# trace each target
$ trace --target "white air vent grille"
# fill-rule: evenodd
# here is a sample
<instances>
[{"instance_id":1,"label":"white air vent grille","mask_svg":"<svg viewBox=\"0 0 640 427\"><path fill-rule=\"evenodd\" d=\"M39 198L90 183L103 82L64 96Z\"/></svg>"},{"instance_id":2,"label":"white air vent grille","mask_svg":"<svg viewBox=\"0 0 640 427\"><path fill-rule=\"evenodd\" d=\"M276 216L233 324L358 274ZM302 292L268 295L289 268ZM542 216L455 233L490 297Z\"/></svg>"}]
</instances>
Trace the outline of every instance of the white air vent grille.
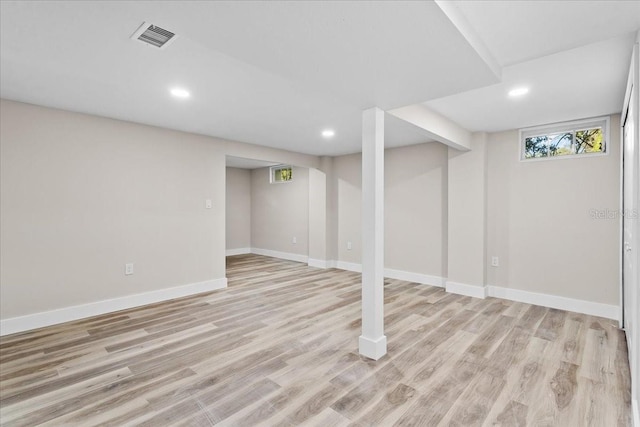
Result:
<instances>
[{"instance_id":1,"label":"white air vent grille","mask_svg":"<svg viewBox=\"0 0 640 427\"><path fill-rule=\"evenodd\" d=\"M163 48L165 47L176 38L175 33L162 28L155 25L144 22L132 36L132 38L159 48Z\"/></svg>"}]
</instances>

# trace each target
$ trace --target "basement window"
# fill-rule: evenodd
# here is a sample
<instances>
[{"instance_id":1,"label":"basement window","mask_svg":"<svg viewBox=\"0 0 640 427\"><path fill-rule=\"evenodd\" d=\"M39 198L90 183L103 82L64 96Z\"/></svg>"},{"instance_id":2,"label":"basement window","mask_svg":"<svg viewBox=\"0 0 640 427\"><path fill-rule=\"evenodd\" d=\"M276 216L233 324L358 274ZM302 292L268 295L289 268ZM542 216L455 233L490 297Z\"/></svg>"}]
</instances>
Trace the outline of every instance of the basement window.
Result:
<instances>
[{"instance_id":1,"label":"basement window","mask_svg":"<svg viewBox=\"0 0 640 427\"><path fill-rule=\"evenodd\" d=\"M538 160L564 158L586 157L607 154L609 117L562 123L520 130L520 160Z\"/></svg>"},{"instance_id":2,"label":"basement window","mask_svg":"<svg viewBox=\"0 0 640 427\"><path fill-rule=\"evenodd\" d=\"M273 185L273 183L283 183L288 182L292 180L292 166L278 165L280 166L272 166L270 169L270 181Z\"/></svg>"}]
</instances>

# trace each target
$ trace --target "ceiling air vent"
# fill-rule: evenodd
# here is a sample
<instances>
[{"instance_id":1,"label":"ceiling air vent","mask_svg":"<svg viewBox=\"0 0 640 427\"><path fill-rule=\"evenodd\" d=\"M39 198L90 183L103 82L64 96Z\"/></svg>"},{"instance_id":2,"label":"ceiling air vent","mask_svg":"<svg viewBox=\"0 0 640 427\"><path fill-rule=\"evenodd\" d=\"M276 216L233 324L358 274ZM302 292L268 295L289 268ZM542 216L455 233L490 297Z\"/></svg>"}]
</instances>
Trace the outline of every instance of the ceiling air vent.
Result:
<instances>
[{"instance_id":1,"label":"ceiling air vent","mask_svg":"<svg viewBox=\"0 0 640 427\"><path fill-rule=\"evenodd\" d=\"M132 38L159 48L164 48L169 44L177 37L174 33L155 25L144 22L131 37Z\"/></svg>"}]
</instances>

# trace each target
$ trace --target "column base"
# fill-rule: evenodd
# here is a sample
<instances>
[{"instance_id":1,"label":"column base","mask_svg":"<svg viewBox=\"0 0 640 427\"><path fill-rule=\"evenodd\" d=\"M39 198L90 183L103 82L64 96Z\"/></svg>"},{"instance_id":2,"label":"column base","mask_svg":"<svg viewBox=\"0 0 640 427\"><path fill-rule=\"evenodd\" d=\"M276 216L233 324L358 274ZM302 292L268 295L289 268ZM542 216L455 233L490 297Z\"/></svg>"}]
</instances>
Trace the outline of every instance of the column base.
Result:
<instances>
[{"instance_id":1,"label":"column base","mask_svg":"<svg viewBox=\"0 0 640 427\"><path fill-rule=\"evenodd\" d=\"M367 337L361 336L359 338L359 353L364 356L371 359L375 360L379 359L387 353L387 339L384 335L376 339L372 339Z\"/></svg>"}]
</instances>

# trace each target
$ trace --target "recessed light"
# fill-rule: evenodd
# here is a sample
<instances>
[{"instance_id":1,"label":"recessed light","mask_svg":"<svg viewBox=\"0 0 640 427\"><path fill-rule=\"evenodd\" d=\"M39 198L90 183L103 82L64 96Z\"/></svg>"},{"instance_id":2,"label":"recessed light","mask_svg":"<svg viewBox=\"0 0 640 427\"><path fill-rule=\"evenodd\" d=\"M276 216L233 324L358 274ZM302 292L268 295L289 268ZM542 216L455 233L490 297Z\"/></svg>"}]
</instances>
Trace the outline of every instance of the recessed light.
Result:
<instances>
[{"instance_id":1,"label":"recessed light","mask_svg":"<svg viewBox=\"0 0 640 427\"><path fill-rule=\"evenodd\" d=\"M328 129L322 131L322 136L325 138L332 138L335 134L334 130Z\"/></svg>"},{"instance_id":2,"label":"recessed light","mask_svg":"<svg viewBox=\"0 0 640 427\"><path fill-rule=\"evenodd\" d=\"M528 93L529 92L529 88L525 87L517 87L519 88L515 88L509 91L508 94L511 97L517 97L522 96Z\"/></svg>"},{"instance_id":3,"label":"recessed light","mask_svg":"<svg viewBox=\"0 0 640 427\"><path fill-rule=\"evenodd\" d=\"M178 98L188 98L190 97L190 93L186 90L182 88L172 88L170 91L171 95Z\"/></svg>"}]
</instances>

